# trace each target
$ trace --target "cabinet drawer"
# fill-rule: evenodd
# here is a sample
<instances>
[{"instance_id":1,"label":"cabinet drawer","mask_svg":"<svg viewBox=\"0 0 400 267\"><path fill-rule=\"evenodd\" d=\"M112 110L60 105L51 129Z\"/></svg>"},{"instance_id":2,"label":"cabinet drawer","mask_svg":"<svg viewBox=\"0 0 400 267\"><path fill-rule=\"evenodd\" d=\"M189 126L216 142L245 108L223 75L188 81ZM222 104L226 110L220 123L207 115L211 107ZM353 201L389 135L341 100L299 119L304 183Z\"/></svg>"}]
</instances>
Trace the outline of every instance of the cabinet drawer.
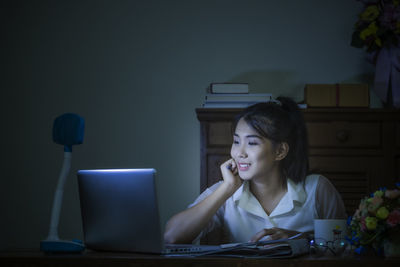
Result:
<instances>
[{"instance_id":1,"label":"cabinet drawer","mask_svg":"<svg viewBox=\"0 0 400 267\"><path fill-rule=\"evenodd\" d=\"M308 122L306 123L308 131L309 141L309 147L335 147L374 148L381 147L381 124L378 122L355 122L333 121L331 122Z\"/></svg>"},{"instance_id":2,"label":"cabinet drawer","mask_svg":"<svg viewBox=\"0 0 400 267\"><path fill-rule=\"evenodd\" d=\"M208 178L206 187L210 187L211 186L217 182L222 179L222 173L221 175L220 165L230 158L230 154L211 154L213 155L208 155L207 160L207 176ZM203 190L206 188L201 188Z\"/></svg>"},{"instance_id":3,"label":"cabinet drawer","mask_svg":"<svg viewBox=\"0 0 400 267\"><path fill-rule=\"evenodd\" d=\"M231 132L232 123L230 122L210 122L208 126L208 145L221 145L225 146L227 145L231 146L233 141L232 130Z\"/></svg>"}]
</instances>

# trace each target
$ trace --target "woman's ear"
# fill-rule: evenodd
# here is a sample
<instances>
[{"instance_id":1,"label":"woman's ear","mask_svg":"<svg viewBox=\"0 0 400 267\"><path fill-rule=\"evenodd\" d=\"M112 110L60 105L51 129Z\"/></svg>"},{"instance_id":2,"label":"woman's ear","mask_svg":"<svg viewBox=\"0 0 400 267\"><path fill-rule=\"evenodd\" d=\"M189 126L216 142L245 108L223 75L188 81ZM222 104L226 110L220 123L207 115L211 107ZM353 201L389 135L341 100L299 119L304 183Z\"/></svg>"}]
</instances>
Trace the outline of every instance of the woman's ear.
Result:
<instances>
[{"instance_id":1,"label":"woman's ear","mask_svg":"<svg viewBox=\"0 0 400 267\"><path fill-rule=\"evenodd\" d=\"M289 151L289 145L285 142L281 142L278 146L276 150L276 155L275 160L277 160L279 161L284 159L287 155Z\"/></svg>"}]
</instances>

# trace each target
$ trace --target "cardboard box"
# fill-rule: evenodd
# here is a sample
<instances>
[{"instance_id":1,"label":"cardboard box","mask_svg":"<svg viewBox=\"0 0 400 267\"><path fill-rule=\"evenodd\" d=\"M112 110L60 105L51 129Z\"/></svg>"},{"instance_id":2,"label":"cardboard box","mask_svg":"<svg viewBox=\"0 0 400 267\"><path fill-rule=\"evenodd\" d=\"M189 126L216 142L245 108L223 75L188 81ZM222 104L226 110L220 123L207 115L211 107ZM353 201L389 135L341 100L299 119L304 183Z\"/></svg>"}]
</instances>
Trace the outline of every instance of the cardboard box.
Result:
<instances>
[{"instance_id":1,"label":"cardboard box","mask_svg":"<svg viewBox=\"0 0 400 267\"><path fill-rule=\"evenodd\" d=\"M367 84L306 84L305 89L305 102L308 107L369 107L369 89Z\"/></svg>"}]
</instances>

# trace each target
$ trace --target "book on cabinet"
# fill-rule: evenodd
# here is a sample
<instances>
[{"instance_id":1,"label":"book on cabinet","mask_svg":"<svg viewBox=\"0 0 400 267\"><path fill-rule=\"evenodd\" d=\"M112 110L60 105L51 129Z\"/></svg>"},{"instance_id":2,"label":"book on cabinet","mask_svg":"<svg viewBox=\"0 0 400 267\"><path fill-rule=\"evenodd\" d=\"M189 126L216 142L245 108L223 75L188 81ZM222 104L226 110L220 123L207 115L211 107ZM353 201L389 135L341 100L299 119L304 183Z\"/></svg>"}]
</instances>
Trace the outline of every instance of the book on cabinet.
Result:
<instances>
[{"instance_id":1,"label":"book on cabinet","mask_svg":"<svg viewBox=\"0 0 400 267\"><path fill-rule=\"evenodd\" d=\"M248 83L211 83L208 89L209 93L216 94L236 93L241 94L245 94L249 93L249 87Z\"/></svg>"}]
</instances>

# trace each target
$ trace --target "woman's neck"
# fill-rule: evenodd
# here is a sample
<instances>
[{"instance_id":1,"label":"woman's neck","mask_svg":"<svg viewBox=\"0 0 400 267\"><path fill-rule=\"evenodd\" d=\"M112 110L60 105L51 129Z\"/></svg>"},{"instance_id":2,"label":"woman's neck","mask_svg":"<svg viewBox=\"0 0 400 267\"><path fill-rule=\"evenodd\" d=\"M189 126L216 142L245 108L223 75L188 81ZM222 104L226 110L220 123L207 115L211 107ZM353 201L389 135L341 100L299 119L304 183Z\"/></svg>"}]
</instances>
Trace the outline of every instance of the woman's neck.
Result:
<instances>
[{"instance_id":1,"label":"woman's neck","mask_svg":"<svg viewBox=\"0 0 400 267\"><path fill-rule=\"evenodd\" d=\"M250 190L260 203L268 215L273 211L287 191L287 186L286 179L278 172L274 173L276 174L270 174L268 178L260 179L254 179L250 180Z\"/></svg>"}]
</instances>

